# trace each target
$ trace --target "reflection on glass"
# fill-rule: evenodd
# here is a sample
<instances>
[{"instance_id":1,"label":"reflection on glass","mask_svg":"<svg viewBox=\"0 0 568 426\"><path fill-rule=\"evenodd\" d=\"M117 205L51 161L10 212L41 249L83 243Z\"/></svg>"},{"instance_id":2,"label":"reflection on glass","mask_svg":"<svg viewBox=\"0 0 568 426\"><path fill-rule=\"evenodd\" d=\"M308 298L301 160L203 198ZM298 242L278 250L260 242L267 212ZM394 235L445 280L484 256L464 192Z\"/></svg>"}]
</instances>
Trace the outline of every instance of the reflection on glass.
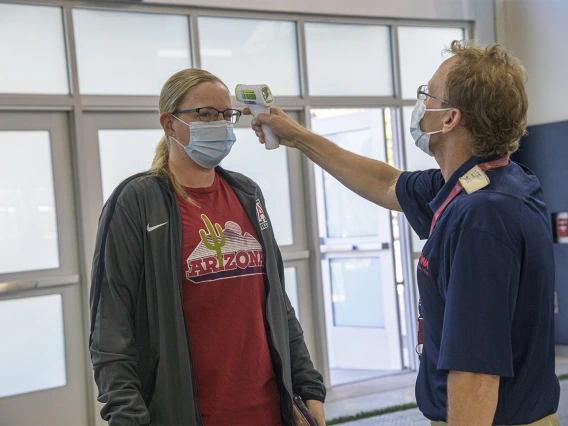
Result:
<instances>
[{"instance_id":1,"label":"reflection on glass","mask_svg":"<svg viewBox=\"0 0 568 426\"><path fill-rule=\"evenodd\" d=\"M344 326L349 327L367 327L384 328L384 312L380 276L381 278L380 259L375 257L370 258L354 258L332 259L330 263L334 325L338 327Z\"/></svg>"},{"instance_id":2,"label":"reflection on glass","mask_svg":"<svg viewBox=\"0 0 568 426\"><path fill-rule=\"evenodd\" d=\"M448 48L453 40L461 40L465 37L463 28L412 27L407 27L401 26L398 31L399 39L399 52L401 73L402 95L404 99L416 99L416 89L421 85L429 83L428 82L444 59L442 52L447 46Z\"/></svg>"},{"instance_id":3,"label":"reflection on glass","mask_svg":"<svg viewBox=\"0 0 568 426\"><path fill-rule=\"evenodd\" d=\"M296 31L296 23L289 21L283 21L205 17L198 17L199 39L202 68L208 70L222 79L232 93L237 84L267 84L275 96L300 96L299 64Z\"/></svg>"},{"instance_id":4,"label":"reflection on glass","mask_svg":"<svg viewBox=\"0 0 568 426\"><path fill-rule=\"evenodd\" d=\"M0 274L13 272L59 268L59 254L50 139L49 131L0 131Z\"/></svg>"},{"instance_id":5,"label":"reflection on glass","mask_svg":"<svg viewBox=\"0 0 568 426\"><path fill-rule=\"evenodd\" d=\"M69 87L62 12L61 7L7 4L0 3L0 57L2 61L0 68L0 93L57 94L69 94Z\"/></svg>"},{"instance_id":6,"label":"reflection on glass","mask_svg":"<svg viewBox=\"0 0 568 426\"><path fill-rule=\"evenodd\" d=\"M62 302L61 294L52 295L0 301L0 340L5 350L0 351L0 398L25 393L58 387L66 386L66 370Z\"/></svg>"},{"instance_id":7,"label":"reflection on glass","mask_svg":"<svg viewBox=\"0 0 568 426\"><path fill-rule=\"evenodd\" d=\"M249 177L259 185L264 195L266 203L266 208L270 216L276 239L280 245L293 245L293 234L291 210L290 190L287 155L287 148L282 145L279 149L267 151L259 142L254 133L249 129L234 129L237 140L227 158L223 160L221 166L229 170L239 172Z\"/></svg>"},{"instance_id":8,"label":"reflection on glass","mask_svg":"<svg viewBox=\"0 0 568 426\"><path fill-rule=\"evenodd\" d=\"M177 71L191 67L190 42L188 20L186 16L149 13L118 12L86 9L73 9L74 30L76 42L80 92L84 94L135 95L158 95L163 85L169 77Z\"/></svg>"},{"instance_id":9,"label":"reflection on glass","mask_svg":"<svg viewBox=\"0 0 568 426\"><path fill-rule=\"evenodd\" d=\"M291 304L295 311L297 319L300 319L299 303L298 298L298 289L296 267L287 267L284 269L285 279L285 284L286 292L290 300Z\"/></svg>"},{"instance_id":10,"label":"reflection on glass","mask_svg":"<svg viewBox=\"0 0 568 426\"><path fill-rule=\"evenodd\" d=\"M144 129L140 130L99 130L98 134L99 144L99 151L101 166L101 174L103 194L103 200L106 201L110 196L116 187L126 178L137 173L142 172L149 169L153 160L156 147L164 133L162 129Z\"/></svg>"},{"instance_id":11,"label":"reflection on glass","mask_svg":"<svg viewBox=\"0 0 568 426\"><path fill-rule=\"evenodd\" d=\"M308 72L308 79L310 95L315 96L393 96L392 58L390 44L390 32L387 26L316 23L305 23Z\"/></svg>"}]
</instances>

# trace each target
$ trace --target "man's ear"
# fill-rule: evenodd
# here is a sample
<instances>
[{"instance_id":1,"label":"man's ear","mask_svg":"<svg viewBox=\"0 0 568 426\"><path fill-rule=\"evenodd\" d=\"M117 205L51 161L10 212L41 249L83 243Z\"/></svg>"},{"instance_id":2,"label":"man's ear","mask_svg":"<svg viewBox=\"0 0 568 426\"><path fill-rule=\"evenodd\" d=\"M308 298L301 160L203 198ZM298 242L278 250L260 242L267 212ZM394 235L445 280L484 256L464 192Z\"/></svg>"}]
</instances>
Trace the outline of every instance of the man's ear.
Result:
<instances>
[{"instance_id":1,"label":"man's ear","mask_svg":"<svg viewBox=\"0 0 568 426\"><path fill-rule=\"evenodd\" d=\"M446 112L444 116L443 121L443 132L446 133L456 129L461 124L462 116L461 112L458 108L454 108Z\"/></svg>"}]
</instances>

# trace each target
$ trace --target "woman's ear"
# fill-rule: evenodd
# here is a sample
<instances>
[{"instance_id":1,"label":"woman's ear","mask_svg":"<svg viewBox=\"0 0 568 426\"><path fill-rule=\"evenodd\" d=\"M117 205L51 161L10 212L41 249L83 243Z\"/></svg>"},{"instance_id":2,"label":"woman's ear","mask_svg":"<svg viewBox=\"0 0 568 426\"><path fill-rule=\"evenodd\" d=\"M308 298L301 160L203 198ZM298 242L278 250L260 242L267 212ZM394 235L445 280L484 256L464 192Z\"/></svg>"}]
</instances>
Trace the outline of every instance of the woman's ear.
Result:
<instances>
[{"instance_id":1,"label":"woman's ear","mask_svg":"<svg viewBox=\"0 0 568 426\"><path fill-rule=\"evenodd\" d=\"M162 113L159 120L162 127L164 131L167 136L173 136L175 135L175 131L173 128L173 119L171 114L169 113Z\"/></svg>"}]
</instances>

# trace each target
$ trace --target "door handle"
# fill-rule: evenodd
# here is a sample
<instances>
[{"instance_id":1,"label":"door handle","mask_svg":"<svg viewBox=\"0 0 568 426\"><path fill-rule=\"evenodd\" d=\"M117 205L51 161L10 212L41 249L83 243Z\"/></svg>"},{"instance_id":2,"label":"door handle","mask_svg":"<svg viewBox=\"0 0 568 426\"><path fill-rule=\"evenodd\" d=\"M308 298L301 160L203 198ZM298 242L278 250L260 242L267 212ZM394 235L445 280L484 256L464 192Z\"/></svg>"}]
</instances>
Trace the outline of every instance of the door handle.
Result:
<instances>
[{"instance_id":1,"label":"door handle","mask_svg":"<svg viewBox=\"0 0 568 426\"><path fill-rule=\"evenodd\" d=\"M28 281L0 282L0 295L8 293L21 292L37 289L41 289L54 288L63 286L76 285L79 283L79 275L66 275L62 276L52 277Z\"/></svg>"},{"instance_id":2,"label":"door handle","mask_svg":"<svg viewBox=\"0 0 568 426\"><path fill-rule=\"evenodd\" d=\"M27 282L16 282L0 283L0 293L7 293L12 292L23 291L38 288L38 281L29 281Z\"/></svg>"},{"instance_id":3,"label":"door handle","mask_svg":"<svg viewBox=\"0 0 568 426\"><path fill-rule=\"evenodd\" d=\"M321 253L345 252L348 252L353 250L357 250L357 246L350 244L344 244L342 245L324 245L320 246L320 249Z\"/></svg>"},{"instance_id":4,"label":"door handle","mask_svg":"<svg viewBox=\"0 0 568 426\"><path fill-rule=\"evenodd\" d=\"M389 242L383 242L381 243L371 243L353 244L331 245L321 245L320 248L321 253L347 252L352 251L372 251L389 250L391 246Z\"/></svg>"},{"instance_id":5,"label":"door handle","mask_svg":"<svg viewBox=\"0 0 568 426\"><path fill-rule=\"evenodd\" d=\"M353 246L354 250L386 250L390 249L390 243L386 242L381 242L383 243L379 243L365 244L366 243L355 245Z\"/></svg>"}]
</instances>

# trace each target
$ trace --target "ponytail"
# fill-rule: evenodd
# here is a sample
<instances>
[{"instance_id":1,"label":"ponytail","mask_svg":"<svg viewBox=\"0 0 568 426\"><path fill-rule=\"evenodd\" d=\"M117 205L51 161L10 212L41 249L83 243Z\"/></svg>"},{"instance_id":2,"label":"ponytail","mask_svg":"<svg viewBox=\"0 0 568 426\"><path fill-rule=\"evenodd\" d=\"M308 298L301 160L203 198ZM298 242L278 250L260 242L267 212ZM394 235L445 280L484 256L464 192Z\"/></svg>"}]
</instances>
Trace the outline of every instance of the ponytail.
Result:
<instances>
[{"instance_id":1,"label":"ponytail","mask_svg":"<svg viewBox=\"0 0 568 426\"><path fill-rule=\"evenodd\" d=\"M159 142L157 146L150 170L156 174L166 175L171 182L176 192L182 199L191 204L197 206L196 202L188 195L184 187L179 182L175 176L171 171L169 167L169 143L166 135L164 135Z\"/></svg>"}]
</instances>

